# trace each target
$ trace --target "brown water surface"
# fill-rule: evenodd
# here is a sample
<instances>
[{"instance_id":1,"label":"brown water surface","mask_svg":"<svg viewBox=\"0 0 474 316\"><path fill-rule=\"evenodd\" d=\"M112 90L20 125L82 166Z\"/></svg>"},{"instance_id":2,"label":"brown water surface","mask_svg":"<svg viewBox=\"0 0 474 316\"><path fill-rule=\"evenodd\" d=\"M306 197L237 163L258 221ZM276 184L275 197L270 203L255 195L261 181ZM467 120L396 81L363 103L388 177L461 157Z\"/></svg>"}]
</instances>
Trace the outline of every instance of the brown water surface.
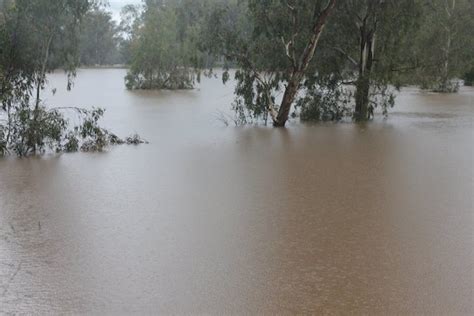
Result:
<instances>
[{"instance_id":1,"label":"brown water surface","mask_svg":"<svg viewBox=\"0 0 474 316\"><path fill-rule=\"evenodd\" d=\"M47 101L56 106L102 106L107 108L105 124L121 135L136 131L149 140L150 145L135 147L118 147L99 154L48 155L40 158L0 160L0 313L80 314L288 314L303 313L336 314L473 314L474 264L474 148L474 89L466 88L456 95L430 94L407 88L398 98L398 106L388 120L379 119L367 125L337 124L304 125L293 121L287 129L224 127L216 118L218 111L227 111L232 97L232 86L222 86L219 80L206 79L198 90L182 92L132 92L124 90L124 70L81 70L73 92L66 92L63 74L50 76L51 86L58 87L58 93Z\"/></svg>"}]
</instances>

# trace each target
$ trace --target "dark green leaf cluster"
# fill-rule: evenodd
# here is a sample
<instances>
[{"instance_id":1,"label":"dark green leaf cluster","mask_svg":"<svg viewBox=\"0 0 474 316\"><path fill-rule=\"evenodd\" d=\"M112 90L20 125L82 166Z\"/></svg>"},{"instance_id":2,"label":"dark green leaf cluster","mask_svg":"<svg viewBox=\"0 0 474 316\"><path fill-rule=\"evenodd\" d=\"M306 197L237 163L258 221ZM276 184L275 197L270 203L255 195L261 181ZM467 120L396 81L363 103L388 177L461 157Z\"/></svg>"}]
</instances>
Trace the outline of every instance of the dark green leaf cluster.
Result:
<instances>
[{"instance_id":1,"label":"dark green leaf cluster","mask_svg":"<svg viewBox=\"0 0 474 316\"><path fill-rule=\"evenodd\" d=\"M59 108L47 109L42 106L36 110L32 110L28 107L21 107L9 116L8 128L0 124L0 152L3 156L8 153L13 153L19 156L25 156L43 153L47 151L56 152L75 152L79 151L88 152L102 151L112 145L120 145L124 144L135 145L146 143L146 141L142 139L136 134L128 137L124 140L100 126L99 123L105 112L104 110L99 108L88 110L77 108ZM66 112L71 112L68 114L75 114L75 121L80 123L72 127L69 120L66 117ZM8 131L9 137L5 136Z\"/></svg>"},{"instance_id":2,"label":"dark green leaf cluster","mask_svg":"<svg viewBox=\"0 0 474 316\"><path fill-rule=\"evenodd\" d=\"M473 68L469 71L464 74L463 79L466 86L473 86L474 84L474 65Z\"/></svg>"},{"instance_id":3,"label":"dark green leaf cluster","mask_svg":"<svg viewBox=\"0 0 474 316\"><path fill-rule=\"evenodd\" d=\"M353 94L351 90L341 84L339 80L333 76L330 76L323 79L319 78L305 89L307 89L303 96L296 101L296 108L300 115L301 120L306 121L339 121L352 116L352 100Z\"/></svg>"}]
</instances>

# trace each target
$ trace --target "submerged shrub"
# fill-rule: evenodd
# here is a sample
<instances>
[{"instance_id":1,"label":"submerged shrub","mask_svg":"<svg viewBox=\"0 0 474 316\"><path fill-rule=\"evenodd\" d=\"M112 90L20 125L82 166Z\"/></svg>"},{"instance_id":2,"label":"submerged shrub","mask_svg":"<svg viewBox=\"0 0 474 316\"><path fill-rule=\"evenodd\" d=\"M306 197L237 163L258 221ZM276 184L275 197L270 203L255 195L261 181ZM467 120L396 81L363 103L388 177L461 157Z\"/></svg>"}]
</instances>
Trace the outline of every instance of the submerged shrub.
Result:
<instances>
[{"instance_id":1,"label":"submerged shrub","mask_svg":"<svg viewBox=\"0 0 474 316\"><path fill-rule=\"evenodd\" d=\"M175 69L171 71L165 72L149 73L145 74L139 71L130 71L125 78L125 82L127 89L131 90L140 89L159 89L178 90L193 89L198 77L192 70L186 69Z\"/></svg>"},{"instance_id":2,"label":"submerged shrub","mask_svg":"<svg viewBox=\"0 0 474 316\"><path fill-rule=\"evenodd\" d=\"M76 134L72 132L70 132L66 135L65 139L65 143L63 147L63 151L66 152L77 152L79 149L79 140Z\"/></svg>"},{"instance_id":3,"label":"submerged shrub","mask_svg":"<svg viewBox=\"0 0 474 316\"><path fill-rule=\"evenodd\" d=\"M339 121L351 115L352 111L352 107L350 107L349 102L346 98L342 97L343 92L339 91L312 91L305 96L297 101L297 107L300 108L300 117L302 121Z\"/></svg>"},{"instance_id":4,"label":"submerged shrub","mask_svg":"<svg viewBox=\"0 0 474 316\"><path fill-rule=\"evenodd\" d=\"M457 80L447 80L449 81L444 81L437 84L432 88L433 92L446 93L455 93L459 91L460 87L460 82Z\"/></svg>"},{"instance_id":5,"label":"submerged shrub","mask_svg":"<svg viewBox=\"0 0 474 316\"><path fill-rule=\"evenodd\" d=\"M384 117L388 116L389 109L394 108L395 105L395 89L386 84L373 84L370 89L369 102L369 116L373 118L375 109L380 108ZM397 92L400 88L396 88Z\"/></svg>"},{"instance_id":6,"label":"submerged shrub","mask_svg":"<svg viewBox=\"0 0 474 316\"><path fill-rule=\"evenodd\" d=\"M100 127L99 122L105 112L103 109L97 108L91 110L87 110L78 108L58 108L49 110L41 106L37 109L33 110L29 107L22 107L18 108L10 114L8 135L10 135L8 141L5 136L7 130L6 127L0 125L0 155L4 155L10 151L19 156L24 156L42 153L48 150L55 152L74 152L79 151L88 152L103 151L107 147L112 145L131 144L142 144L146 142L137 135L130 136L125 141L111 133L106 129ZM72 127L69 119L66 119L64 111L72 111L76 114L79 124Z\"/></svg>"},{"instance_id":7,"label":"submerged shrub","mask_svg":"<svg viewBox=\"0 0 474 316\"><path fill-rule=\"evenodd\" d=\"M350 87L345 86L341 80L335 77L319 78L313 83L307 87L306 94L297 101L296 108L298 113L295 112L294 117L299 113L301 121L340 121L346 118L353 118L355 109L356 96ZM372 82L369 87L368 98L368 119L374 118L375 110L379 109L383 116L387 117L390 108L395 107L395 92L398 88L392 87L385 83Z\"/></svg>"},{"instance_id":8,"label":"submerged shrub","mask_svg":"<svg viewBox=\"0 0 474 316\"><path fill-rule=\"evenodd\" d=\"M136 145L149 143L147 141L143 139L137 134L133 134L125 139L125 143L128 145ZM123 141L120 142L124 143Z\"/></svg>"},{"instance_id":9,"label":"submerged shrub","mask_svg":"<svg viewBox=\"0 0 474 316\"><path fill-rule=\"evenodd\" d=\"M25 107L16 108L11 114L9 120L10 129L9 131L10 137L6 146L19 156L24 156L35 153L43 153L47 147L56 151L61 151L63 136L67 128L67 121L59 111L55 110L47 110L41 106L36 109Z\"/></svg>"},{"instance_id":10,"label":"submerged shrub","mask_svg":"<svg viewBox=\"0 0 474 316\"><path fill-rule=\"evenodd\" d=\"M118 137L118 136L114 134L110 134L108 135L109 139L109 143L112 145L121 145L125 143L125 141Z\"/></svg>"},{"instance_id":11,"label":"submerged shrub","mask_svg":"<svg viewBox=\"0 0 474 316\"><path fill-rule=\"evenodd\" d=\"M351 103L352 93L344 88L339 81L334 78L323 78L318 81L313 83L308 87L305 95L296 101L296 108L300 110L300 119L303 121L340 121L346 117L351 116L353 111Z\"/></svg>"}]
</instances>

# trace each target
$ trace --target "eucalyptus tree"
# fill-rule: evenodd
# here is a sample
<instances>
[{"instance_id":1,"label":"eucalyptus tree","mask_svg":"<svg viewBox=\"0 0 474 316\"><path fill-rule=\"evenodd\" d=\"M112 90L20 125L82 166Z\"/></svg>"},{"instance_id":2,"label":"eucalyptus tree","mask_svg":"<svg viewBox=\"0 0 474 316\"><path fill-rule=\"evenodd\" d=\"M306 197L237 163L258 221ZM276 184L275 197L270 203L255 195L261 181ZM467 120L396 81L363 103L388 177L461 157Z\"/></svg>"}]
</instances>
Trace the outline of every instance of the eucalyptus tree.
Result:
<instances>
[{"instance_id":1,"label":"eucalyptus tree","mask_svg":"<svg viewBox=\"0 0 474 316\"><path fill-rule=\"evenodd\" d=\"M402 74L413 67L413 56L411 52L413 45L420 15L420 5L414 0L341 0L336 10L335 17L322 40L323 57L319 66L320 74L325 72L337 77L343 83L355 85L355 92L353 96L355 108L353 113L354 119L361 121L369 119L373 114L375 107L382 107L385 114L388 107L394 106L394 95L389 88L389 84L400 85Z\"/></svg>"},{"instance_id":2,"label":"eucalyptus tree","mask_svg":"<svg viewBox=\"0 0 474 316\"><path fill-rule=\"evenodd\" d=\"M121 20L119 27L120 38L119 43L119 48L120 54L124 64L129 65L132 63L132 44L135 38L137 38L140 25L141 5L130 5L130 4L123 7L120 14Z\"/></svg>"},{"instance_id":3,"label":"eucalyptus tree","mask_svg":"<svg viewBox=\"0 0 474 316\"><path fill-rule=\"evenodd\" d=\"M71 88L75 68L78 63L78 29L84 15L93 3L89 0L3 0L0 4L2 15L0 26L0 100L1 104L0 119L0 154L12 152L20 156L35 154L49 148L56 151L74 151L79 149L88 150L95 149L100 150L109 143L119 143L119 139L97 124L103 113L102 109L87 110L76 108L48 108L41 98L41 91L45 89L47 73L61 66L68 74L68 88ZM71 127L64 113L67 109L75 112L81 124Z\"/></svg>"},{"instance_id":4,"label":"eucalyptus tree","mask_svg":"<svg viewBox=\"0 0 474 316\"><path fill-rule=\"evenodd\" d=\"M129 89L188 89L193 88L195 83L199 78L203 55L198 48L202 13L208 1L185 1L145 0L143 6L142 11L135 21L127 21L127 27L131 36L130 44L131 58L130 70L126 78L126 84ZM137 11L129 10L132 14Z\"/></svg>"},{"instance_id":5,"label":"eucalyptus tree","mask_svg":"<svg viewBox=\"0 0 474 316\"><path fill-rule=\"evenodd\" d=\"M210 52L218 56L224 56L228 66L232 64L236 65L238 69L235 75L237 80L236 97L234 108L244 117L248 114L255 118L266 118L270 116L275 127L285 126L299 91L303 88L303 82L308 75L314 74L315 70L312 66L321 35L335 8L336 0L301 1L263 0L251 0L243 2L233 1L219 5L210 16L207 28L205 32L207 40L206 44ZM277 93L283 93L281 100L277 105L276 97ZM223 78L225 82L228 78L229 72L225 72Z\"/></svg>"},{"instance_id":6,"label":"eucalyptus tree","mask_svg":"<svg viewBox=\"0 0 474 316\"><path fill-rule=\"evenodd\" d=\"M2 109L6 112L7 120L4 143L13 145L15 152L21 155L36 151L42 147L45 139L58 140L59 131L64 127L65 122L58 113L45 111L41 104L41 92L45 85L47 72L60 64L67 69L71 79L74 72L74 67L77 55L77 26L90 4L88 0L62 0L58 1L46 0L7 0L2 2L3 22L1 26L1 43L0 62L3 73L0 84L2 100ZM72 83L68 79L68 86Z\"/></svg>"},{"instance_id":7,"label":"eucalyptus tree","mask_svg":"<svg viewBox=\"0 0 474 316\"><path fill-rule=\"evenodd\" d=\"M425 0L424 12L421 26L417 34L417 39L416 44L413 48L416 54L416 58L423 61L424 67L420 67L417 72L417 81L421 83L422 87L431 89L441 92L455 92L459 86L453 79L461 77L465 72L471 68L474 63L474 38L473 34L474 26L474 1L470 0Z\"/></svg>"},{"instance_id":8,"label":"eucalyptus tree","mask_svg":"<svg viewBox=\"0 0 474 316\"><path fill-rule=\"evenodd\" d=\"M467 86L473 86L474 84L474 61L473 64L472 68L465 73L463 77L464 81L464 84Z\"/></svg>"},{"instance_id":9,"label":"eucalyptus tree","mask_svg":"<svg viewBox=\"0 0 474 316\"><path fill-rule=\"evenodd\" d=\"M160 1L147 1L142 16L142 25L138 32L137 36L132 44L132 62L129 73L126 78L127 87L130 89L139 88L143 89L164 88L172 88L175 81L179 84L176 88L185 88L191 83L180 76L178 67L183 65L181 45L177 40L177 18L174 10L164 3Z\"/></svg>"},{"instance_id":10,"label":"eucalyptus tree","mask_svg":"<svg viewBox=\"0 0 474 316\"><path fill-rule=\"evenodd\" d=\"M112 14L106 11L102 6L94 5L93 8L88 11L83 20L80 30L80 43L79 47L80 51L80 65L109 65L121 63L122 61L119 50L120 36L120 31L118 26L112 18Z\"/></svg>"}]
</instances>

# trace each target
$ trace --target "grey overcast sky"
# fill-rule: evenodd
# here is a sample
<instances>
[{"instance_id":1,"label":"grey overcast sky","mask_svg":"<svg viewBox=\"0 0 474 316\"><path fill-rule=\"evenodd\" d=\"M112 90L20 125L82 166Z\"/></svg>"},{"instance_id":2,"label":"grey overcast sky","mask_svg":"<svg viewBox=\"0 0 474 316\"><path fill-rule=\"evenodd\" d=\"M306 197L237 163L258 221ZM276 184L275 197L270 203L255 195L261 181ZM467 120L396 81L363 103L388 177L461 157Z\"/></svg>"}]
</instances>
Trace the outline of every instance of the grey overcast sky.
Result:
<instances>
[{"instance_id":1,"label":"grey overcast sky","mask_svg":"<svg viewBox=\"0 0 474 316\"><path fill-rule=\"evenodd\" d=\"M115 20L119 21L120 19L120 11L122 7L128 4L139 4L143 1L141 0L109 0L110 8L109 8L112 12Z\"/></svg>"}]
</instances>

